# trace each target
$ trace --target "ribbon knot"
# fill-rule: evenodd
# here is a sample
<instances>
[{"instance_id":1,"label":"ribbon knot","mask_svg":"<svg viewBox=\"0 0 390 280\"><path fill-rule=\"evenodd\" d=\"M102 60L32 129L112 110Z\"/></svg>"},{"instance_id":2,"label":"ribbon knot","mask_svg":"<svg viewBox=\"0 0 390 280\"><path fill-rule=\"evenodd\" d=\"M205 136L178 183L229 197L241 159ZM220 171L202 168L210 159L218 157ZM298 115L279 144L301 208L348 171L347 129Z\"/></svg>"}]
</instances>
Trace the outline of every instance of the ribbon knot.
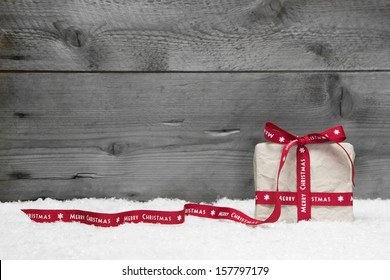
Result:
<instances>
[{"instance_id":1,"label":"ribbon knot","mask_svg":"<svg viewBox=\"0 0 390 280\"><path fill-rule=\"evenodd\" d=\"M305 137L300 137L298 140L299 145L302 146L303 146L309 143L310 141L309 137L307 136L303 136Z\"/></svg>"}]
</instances>

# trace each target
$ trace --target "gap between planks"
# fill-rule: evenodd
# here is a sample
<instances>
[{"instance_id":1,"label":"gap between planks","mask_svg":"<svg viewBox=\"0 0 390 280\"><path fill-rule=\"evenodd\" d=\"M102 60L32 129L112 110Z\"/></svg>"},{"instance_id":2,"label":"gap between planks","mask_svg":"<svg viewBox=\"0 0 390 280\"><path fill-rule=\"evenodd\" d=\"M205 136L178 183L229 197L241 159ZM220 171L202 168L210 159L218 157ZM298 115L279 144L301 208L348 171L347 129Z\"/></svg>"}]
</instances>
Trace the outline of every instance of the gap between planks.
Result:
<instances>
[{"instance_id":1,"label":"gap between planks","mask_svg":"<svg viewBox=\"0 0 390 280\"><path fill-rule=\"evenodd\" d=\"M78 74L76 73L97 74L123 74L138 74L136 73L145 74L181 74L212 73L221 74L230 73L234 74L249 73L269 74L276 73L274 74L285 73L348 73L373 73L377 72L381 73L390 72L390 69L365 69L343 70L321 70L315 69L317 70L256 70L234 71L133 71L119 70L115 71L109 70L89 71L69 70L0 70L0 73L40 73L45 74L56 73L68 73L72 74L73 73Z\"/></svg>"}]
</instances>

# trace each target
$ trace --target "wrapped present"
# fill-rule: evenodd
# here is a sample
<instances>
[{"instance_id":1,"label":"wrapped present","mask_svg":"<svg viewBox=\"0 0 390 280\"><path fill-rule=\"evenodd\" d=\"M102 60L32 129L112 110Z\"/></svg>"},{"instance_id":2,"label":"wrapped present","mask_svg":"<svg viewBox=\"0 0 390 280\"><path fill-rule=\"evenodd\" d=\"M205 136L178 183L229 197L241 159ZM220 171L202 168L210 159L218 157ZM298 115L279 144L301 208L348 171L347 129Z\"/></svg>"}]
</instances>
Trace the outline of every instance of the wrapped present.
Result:
<instances>
[{"instance_id":1,"label":"wrapped present","mask_svg":"<svg viewBox=\"0 0 390 280\"><path fill-rule=\"evenodd\" d=\"M256 199L255 218L262 220L268 218L271 214L280 215L279 220L290 222L305 220L353 221L353 163L355 156L352 144L346 143L339 143L345 139L345 135L341 125L321 133L314 133L301 137L291 134L271 123L267 123L264 132L264 137L271 142L256 144L254 158L254 178L256 193Z\"/></svg>"}]
</instances>

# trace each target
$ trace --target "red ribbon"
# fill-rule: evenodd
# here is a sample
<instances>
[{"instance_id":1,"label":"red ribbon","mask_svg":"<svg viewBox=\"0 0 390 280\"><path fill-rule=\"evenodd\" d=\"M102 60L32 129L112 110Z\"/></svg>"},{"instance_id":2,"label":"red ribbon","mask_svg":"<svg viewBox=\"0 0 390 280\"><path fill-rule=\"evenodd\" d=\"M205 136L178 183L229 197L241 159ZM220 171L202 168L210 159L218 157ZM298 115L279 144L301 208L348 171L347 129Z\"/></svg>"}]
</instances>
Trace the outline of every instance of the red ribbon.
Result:
<instances>
[{"instance_id":1,"label":"red ribbon","mask_svg":"<svg viewBox=\"0 0 390 280\"><path fill-rule=\"evenodd\" d=\"M135 210L118 213L101 213L79 210L56 210L26 209L22 210L32 221L42 223L50 223L59 221L64 222L76 222L103 227L108 227L117 226L126 223L136 223L171 224L179 224L184 223L185 216L188 215L206 218L230 220L248 225L259 225L259 224L275 222L277 220L272 220L268 219L264 221L258 220L251 217L238 210L231 208L200 204L184 204L184 210L174 211L140 210Z\"/></svg>"},{"instance_id":2,"label":"red ribbon","mask_svg":"<svg viewBox=\"0 0 390 280\"><path fill-rule=\"evenodd\" d=\"M352 192L322 193L315 192L311 192L311 198L310 202L311 206L353 206L353 197ZM281 202L281 205L298 205L297 192L281 192L277 193L273 191L256 191L256 204L274 204L278 194L278 198Z\"/></svg>"},{"instance_id":3,"label":"red ribbon","mask_svg":"<svg viewBox=\"0 0 390 280\"><path fill-rule=\"evenodd\" d=\"M312 133L302 137L291 134L273 124L268 122L265 127L264 134L265 138L272 142L285 145L281 157L278 172L275 192L256 192L256 204L274 204L274 209L270 216L265 220L257 220L233 208L216 206L201 204L185 204L183 209L178 211L134 210L117 213L98 213L89 211L79 210L37 209L21 209L32 221L42 223L48 223L60 221L65 222L76 222L103 227L117 226L126 223L179 224L183 223L187 215L195 216L214 219L221 219L230 220L249 225L257 225L276 222L279 218L281 213L281 205L298 205L298 220L306 220L310 219L310 209L311 205L325 206L347 206L352 205L352 193L310 193L310 162L309 153L305 145L332 141L338 143L342 141L346 138L342 127L338 126L320 133ZM279 177L289 150L297 144L297 193L283 192L279 192ZM339 145L346 153L352 165L352 177L354 173L352 160L344 148ZM328 197L333 202L327 202Z\"/></svg>"}]
</instances>

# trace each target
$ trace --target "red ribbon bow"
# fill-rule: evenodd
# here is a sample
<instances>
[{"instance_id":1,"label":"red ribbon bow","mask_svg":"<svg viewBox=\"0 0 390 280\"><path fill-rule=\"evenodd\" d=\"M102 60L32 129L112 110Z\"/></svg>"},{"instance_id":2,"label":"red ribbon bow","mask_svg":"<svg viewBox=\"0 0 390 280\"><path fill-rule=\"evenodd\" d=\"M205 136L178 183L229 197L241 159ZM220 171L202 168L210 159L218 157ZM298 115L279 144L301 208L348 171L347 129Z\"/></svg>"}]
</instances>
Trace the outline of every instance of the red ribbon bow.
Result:
<instances>
[{"instance_id":1,"label":"red ribbon bow","mask_svg":"<svg viewBox=\"0 0 390 280\"><path fill-rule=\"evenodd\" d=\"M338 143L345 140L346 136L342 126L337 126L319 133L310 133L307 135L302 137L292 134L270 122L267 122L264 130L264 137L271 142L285 145L282 151L277 175L275 208L271 215L273 219L279 218L281 209L281 202L279 198L279 178L286 159L289 152L292 147L297 145L296 160L297 158L297 185L298 221L305 220L310 220L311 216L311 209L310 205L311 201L310 178L310 159L309 152L306 146L308 144L315 144L329 142L333 142L340 146L345 152L352 166L352 182L354 182L354 169L352 159L346 150Z\"/></svg>"}]
</instances>

